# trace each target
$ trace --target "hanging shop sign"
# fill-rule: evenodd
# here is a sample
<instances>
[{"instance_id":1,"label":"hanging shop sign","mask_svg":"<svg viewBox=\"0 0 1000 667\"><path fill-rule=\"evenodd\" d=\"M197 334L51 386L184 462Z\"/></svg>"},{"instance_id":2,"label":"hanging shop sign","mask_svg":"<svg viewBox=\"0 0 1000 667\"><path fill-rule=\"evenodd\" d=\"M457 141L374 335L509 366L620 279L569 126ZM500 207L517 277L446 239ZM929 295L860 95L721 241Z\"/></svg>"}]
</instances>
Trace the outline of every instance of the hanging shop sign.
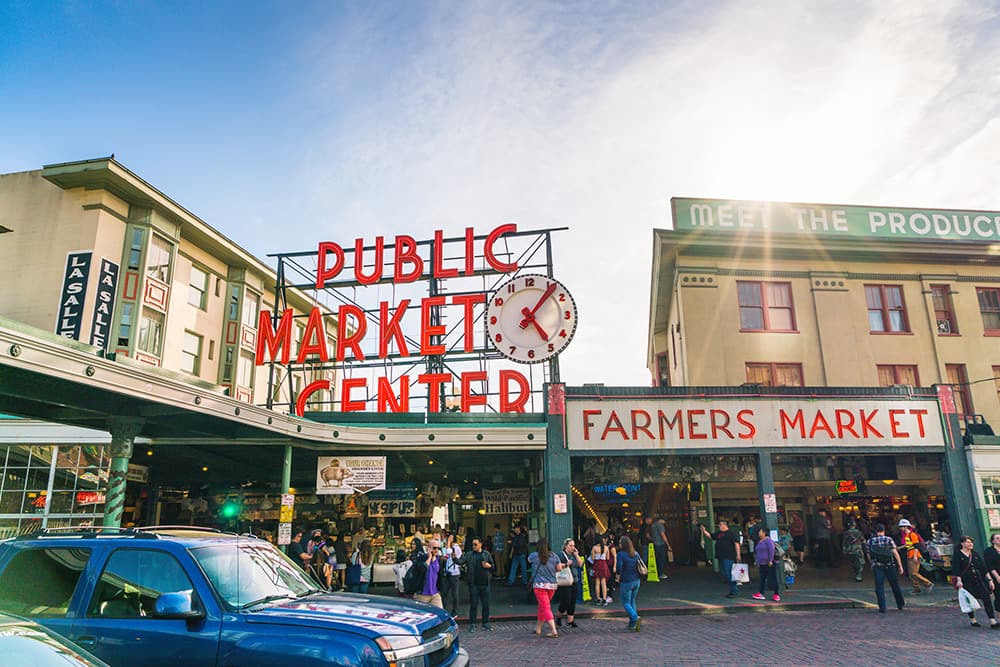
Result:
<instances>
[{"instance_id":1,"label":"hanging shop sign","mask_svg":"<svg viewBox=\"0 0 1000 667\"><path fill-rule=\"evenodd\" d=\"M570 449L635 449L812 446L943 446L945 442L936 400L874 400L714 398L710 402L694 399L656 399L618 400L605 397L600 399L567 400L567 444Z\"/></svg>"},{"instance_id":2,"label":"hanging shop sign","mask_svg":"<svg viewBox=\"0 0 1000 667\"><path fill-rule=\"evenodd\" d=\"M416 492L411 487L406 489L389 489L385 491L374 491L368 494L368 518L378 518L417 517L417 503Z\"/></svg>"},{"instance_id":3,"label":"hanging shop sign","mask_svg":"<svg viewBox=\"0 0 1000 667\"><path fill-rule=\"evenodd\" d=\"M576 330L576 306L566 286L545 275L520 274L518 261L510 261L504 247L508 236L519 233L515 224L503 224L481 237L468 227L463 238L446 240L442 231L435 231L433 240L419 241L408 235L397 235L390 244L380 235L368 247L360 237L349 248L330 241L318 244L313 289L322 290L348 284L354 289L425 282L431 287L443 279L504 274L518 274L492 291L441 294L439 285L417 303L407 298L380 302L369 310L352 301L341 305L334 314L315 306L308 314L301 335L294 335L294 311L260 311L255 364L343 364L371 368L373 360L400 360L496 352L518 363L532 364L550 360L567 347ZM531 382L521 370L502 368L494 379L483 369L451 373L446 363L437 371L410 376L352 377L347 373L337 384L326 378L309 383L296 397L295 413L302 416L310 397L317 392L337 391L335 401L343 412L365 411L370 395L378 412L409 412L411 392L427 393L427 412L441 412L443 391L455 385L458 398L455 407L466 413L486 405L490 394L497 395L499 412L523 412L531 394ZM442 341L453 331L461 335L461 344L450 350ZM484 342L480 328L484 309L488 339Z\"/></svg>"},{"instance_id":4,"label":"hanging shop sign","mask_svg":"<svg viewBox=\"0 0 1000 667\"><path fill-rule=\"evenodd\" d=\"M844 495L862 493L865 489L864 480L855 480L836 480L836 491L838 495Z\"/></svg>"},{"instance_id":5,"label":"hanging shop sign","mask_svg":"<svg viewBox=\"0 0 1000 667\"><path fill-rule=\"evenodd\" d=\"M363 494L376 489L386 489L386 456L345 456L331 457L327 456L317 458L316 495L332 494L343 495L358 493Z\"/></svg>"},{"instance_id":6,"label":"hanging shop sign","mask_svg":"<svg viewBox=\"0 0 1000 667\"><path fill-rule=\"evenodd\" d=\"M788 234L794 235L884 238L899 240L951 240L996 242L1000 237L1000 212L970 210L879 207L708 199L672 198L674 230L710 230L715 232Z\"/></svg>"},{"instance_id":7,"label":"hanging shop sign","mask_svg":"<svg viewBox=\"0 0 1000 667\"><path fill-rule=\"evenodd\" d=\"M525 514L530 512L530 490L526 488L513 488L509 489L483 490L483 505L484 513L488 515L497 514Z\"/></svg>"},{"instance_id":8,"label":"hanging shop sign","mask_svg":"<svg viewBox=\"0 0 1000 667\"><path fill-rule=\"evenodd\" d=\"M79 340L83 321L83 313L88 282L92 255L91 251L68 253L67 260L56 323L55 333L61 336L75 340Z\"/></svg>"},{"instance_id":9,"label":"hanging shop sign","mask_svg":"<svg viewBox=\"0 0 1000 667\"><path fill-rule=\"evenodd\" d=\"M146 466L138 464L129 463L126 477L127 481L145 484L149 482L149 466Z\"/></svg>"},{"instance_id":10,"label":"hanging shop sign","mask_svg":"<svg viewBox=\"0 0 1000 667\"><path fill-rule=\"evenodd\" d=\"M106 259L102 258L98 279L98 283L90 337L90 344L101 349L107 349L107 343L112 321L119 271L119 265Z\"/></svg>"}]
</instances>

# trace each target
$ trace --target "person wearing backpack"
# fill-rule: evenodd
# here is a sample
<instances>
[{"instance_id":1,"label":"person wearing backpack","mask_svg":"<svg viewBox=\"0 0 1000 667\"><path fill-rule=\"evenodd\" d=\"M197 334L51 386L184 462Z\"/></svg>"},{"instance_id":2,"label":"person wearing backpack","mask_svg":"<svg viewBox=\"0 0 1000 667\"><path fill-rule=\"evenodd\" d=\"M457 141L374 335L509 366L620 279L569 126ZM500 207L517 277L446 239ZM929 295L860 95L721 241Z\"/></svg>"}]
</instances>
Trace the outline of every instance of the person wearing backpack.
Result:
<instances>
[{"instance_id":1,"label":"person wearing backpack","mask_svg":"<svg viewBox=\"0 0 1000 667\"><path fill-rule=\"evenodd\" d=\"M884 533L886 529L884 524L879 523L874 526L875 535L866 542L867 551L871 562L874 578L875 591L880 613L886 613L886 601L884 589L885 580L889 581L895 600L897 609L902 610L906 604L899 583L899 577L904 571L901 559L895 542Z\"/></svg>"},{"instance_id":2,"label":"person wearing backpack","mask_svg":"<svg viewBox=\"0 0 1000 667\"><path fill-rule=\"evenodd\" d=\"M929 593L933 590L934 584L920 573L921 554L920 547L923 540L913 528L910 522L904 518L899 521L898 525L900 529L907 560L907 570L915 595L924 591Z\"/></svg>"},{"instance_id":3,"label":"person wearing backpack","mask_svg":"<svg viewBox=\"0 0 1000 667\"><path fill-rule=\"evenodd\" d=\"M861 532L857 527L853 520L848 522L847 527L842 536L842 551L850 560L855 573L855 581L861 582L865 563L864 555L863 536Z\"/></svg>"}]
</instances>

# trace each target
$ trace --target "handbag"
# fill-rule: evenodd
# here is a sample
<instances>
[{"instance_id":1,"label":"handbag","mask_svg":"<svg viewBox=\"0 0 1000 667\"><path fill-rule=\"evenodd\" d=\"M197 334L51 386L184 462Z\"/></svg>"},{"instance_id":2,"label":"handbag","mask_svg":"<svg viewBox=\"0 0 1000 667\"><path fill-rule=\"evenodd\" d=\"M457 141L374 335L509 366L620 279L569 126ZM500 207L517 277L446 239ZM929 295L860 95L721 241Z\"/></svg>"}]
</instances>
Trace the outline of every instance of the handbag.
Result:
<instances>
[{"instance_id":1,"label":"handbag","mask_svg":"<svg viewBox=\"0 0 1000 667\"><path fill-rule=\"evenodd\" d=\"M648 568L644 561L639 557L637 555L636 562L636 566L638 574L642 577L648 575Z\"/></svg>"},{"instance_id":2,"label":"handbag","mask_svg":"<svg viewBox=\"0 0 1000 667\"><path fill-rule=\"evenodd\" d=\"M743 563L737 563L732 565L731 572L731 580L736 582L749 583L749 575L748 566Z\"/></svg>"},{"instance_id":3,"label":"handbag","mask_svg":"<svg viewBox=\"0 0 1000 667\"><path fill-rule=\"evenodd\" d=\"M964 613L971 613L980 609L981 605L977 599L963 587L958 589L958 597L960 609Z\"/></svg>"},{"instance_id":4,"label":"handbag","mask_svg":"<svg viewBox=\"0 0 1000 667\"><path fill-rule=\"evenodd\" d=\"M563 553L559 553L559 560L565 566L556 572L556 582L558 587L565 587L572 586L575 580L567 557Z\"/></svg>"},{"instance_id":5,"label":"handbag","mask_svg":"<svg viewBox=\"0 0 1000 667\"><path fill-rule=\"evenodd\" d=\"M345 582L347 586L355 586L361 584L361 576L362 568L360 562L351 562L346 569L345 578ZM361 559L356 559L352 557L352 561Z\"/></svg>"}]
</instances>

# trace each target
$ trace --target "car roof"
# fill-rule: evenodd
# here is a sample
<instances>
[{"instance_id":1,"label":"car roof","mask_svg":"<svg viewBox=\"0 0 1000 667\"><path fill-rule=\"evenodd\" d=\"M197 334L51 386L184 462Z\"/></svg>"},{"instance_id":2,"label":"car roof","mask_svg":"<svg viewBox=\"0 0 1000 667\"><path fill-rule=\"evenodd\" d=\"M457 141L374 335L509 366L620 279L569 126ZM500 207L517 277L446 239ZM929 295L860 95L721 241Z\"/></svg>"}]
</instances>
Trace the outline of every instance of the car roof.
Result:
<instances>
[{"instance_id":1,"label":"car roof","mask_svg":"<svg viewBox=\"0 0 1000 667\"><path fill-rule=\"evenodd\" d=\"M267 541L249 534L225 533L215 529L192 526L154 526L131 528L80 527L46 529L14 538L8 542L19 544L41 541L66 541L76 543L92 541L110 542L143 540L156 541L161 540L180 544L186 547L245 542L268 544Z\"/></svg>"}]
</instances>

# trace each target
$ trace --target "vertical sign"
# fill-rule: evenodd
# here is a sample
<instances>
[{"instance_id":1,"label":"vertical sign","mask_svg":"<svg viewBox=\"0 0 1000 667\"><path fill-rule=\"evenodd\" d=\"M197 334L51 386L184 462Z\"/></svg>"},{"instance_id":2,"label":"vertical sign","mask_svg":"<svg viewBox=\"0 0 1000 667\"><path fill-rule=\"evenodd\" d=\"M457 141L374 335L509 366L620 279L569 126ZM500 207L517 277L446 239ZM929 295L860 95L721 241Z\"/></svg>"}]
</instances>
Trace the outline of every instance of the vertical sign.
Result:
<instances>
[{"instance_id":1,"label":"vertical sign","mask_svg":"<svg viewBox=\"0 0 1000 667\"><path fill-rule=\"evenodd\" d=\"M112 320L119 269L119 265L102 257L90 338L90 344L101 349L106 350L112 324Z\"/></svg>"},{"instance_id":2,"label":"vertical sign","mask_svg":"<svg viewBox=\"0 0 1000 667\"><path fill-rule=\"evenodd\" d=\"M91 251L68 253L55 331L58 335L79 341L81 329L84 305L92 255Z\"/></svg>"},{"instance_id":3,"label":"vertical sign","mask_svg":"<svg viewBox=\"0 0 1000 667\"><path fill-rule=\"evenodd\" d=\"M277 545L284 546L291 544L291 524L293 517L295 495L291 494L282 494L279 512L279 521Z\"/></svg>"}]
</instances>

